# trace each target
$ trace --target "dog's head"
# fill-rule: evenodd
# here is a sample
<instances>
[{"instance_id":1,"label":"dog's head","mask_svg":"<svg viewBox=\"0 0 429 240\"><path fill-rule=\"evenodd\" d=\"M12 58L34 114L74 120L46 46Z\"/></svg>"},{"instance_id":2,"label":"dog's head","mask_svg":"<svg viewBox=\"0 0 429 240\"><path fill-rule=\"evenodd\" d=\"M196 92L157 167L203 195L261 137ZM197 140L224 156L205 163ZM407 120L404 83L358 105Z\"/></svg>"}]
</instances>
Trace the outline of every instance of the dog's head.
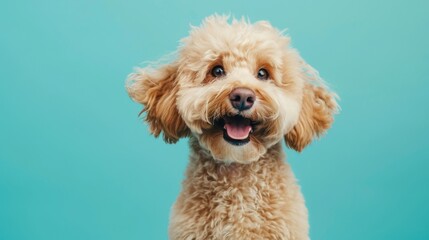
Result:
<instances>
[{"instance_id":1,"label":"dog's head","mask_svg":"<svg viewBox=\"0 0 429 240\"><path fill-rule=\"evenodd\" d=\"M215 159L223 161L247 163L258 160L269 148L284 138L288 146L299 152L316 137L324 133L330 126L337 108L335 94L327 89L317 72L302 59L297 51L290 46L290 39L266 22L249 23L243 20L239 21L235 20L230 24L227 17L213 16L207 18L201 26L193 28L189 36L183 40L176 60L155 70L147 68L139 69L129 77L128 91L133 100L143 104L150 130L156 137L162 132L167 143L175 143L179 138L192 135L197 139L202 148L207 150Z\"/></svg>"}]
</instances>

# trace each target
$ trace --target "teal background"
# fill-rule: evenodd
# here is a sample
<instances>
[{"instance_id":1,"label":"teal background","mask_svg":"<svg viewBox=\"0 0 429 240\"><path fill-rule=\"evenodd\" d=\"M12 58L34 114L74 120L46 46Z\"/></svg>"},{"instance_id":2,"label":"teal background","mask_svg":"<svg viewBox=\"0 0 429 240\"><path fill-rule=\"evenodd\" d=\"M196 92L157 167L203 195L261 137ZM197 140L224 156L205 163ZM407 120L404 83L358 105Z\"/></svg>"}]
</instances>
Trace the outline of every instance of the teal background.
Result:
<instances>
[{"instance_id":1,"label":"teal background","mask_svg":"<svg viewBox=\"0 0 429 240\"><path fill-rule=\"evenodd\" d=\"M156 60L176 49L179 39L187 36L189 24L198 25L204 17L215 12L249 16L252 21L267 20L280 29L288 28L294 45L308 62L313 65L340 95L342 110L331 130L322 140L317 141L300 154L286 148L288 159L300 181L309 208L312 239L429 239L429 154L427 138L429 134L429 81L427 72L429 65L429 1L372 1L368 0L290 1L101 1L7 1L2 2L0 12L0 239L166 239L170 207L178 194L188 156L187 139L181 140L177 145L168 145L149 135L146 125L137 117L140 107L129 99L124 89L124 80L133 67L144 61Z\"/></svg>"}]
</instances>

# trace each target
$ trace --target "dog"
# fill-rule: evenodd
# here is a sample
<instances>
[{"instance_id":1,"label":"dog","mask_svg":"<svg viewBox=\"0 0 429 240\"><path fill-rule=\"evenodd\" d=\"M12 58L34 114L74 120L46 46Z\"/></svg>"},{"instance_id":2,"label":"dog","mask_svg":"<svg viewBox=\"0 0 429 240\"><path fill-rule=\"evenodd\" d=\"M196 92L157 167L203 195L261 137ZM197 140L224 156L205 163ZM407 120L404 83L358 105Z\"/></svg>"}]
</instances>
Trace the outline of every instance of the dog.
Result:
<instances>
[{"instance_id":1,"label":"dog","mask_svg":"<svg viewBox=\"0 0 429 240\"><path fill-rule=\"evenodd\" d=\"M331 125L338 110L337 95L328 88L315 69L308 65L292 46L290 38L265 21L253 23L244 19L232 19L228 16L213 15L206 18L200 27L192 27L189 36L182 40L175 59L171 63L155 67L137 68L127 79L127 90L131 98L144 106L145 120L155 138L162 134L166 143L175 143L181 138L188 137L191 151L185 179L182 184L182 190L172 209L169 228L169 239L203 240L212 239L277 239L298 240L309 239L308 215L303 196L289 165L284 160L285 156L282 146L282 138L288 147L300 152L314 139L324 134Z\"/></svg>"}]
</instances>

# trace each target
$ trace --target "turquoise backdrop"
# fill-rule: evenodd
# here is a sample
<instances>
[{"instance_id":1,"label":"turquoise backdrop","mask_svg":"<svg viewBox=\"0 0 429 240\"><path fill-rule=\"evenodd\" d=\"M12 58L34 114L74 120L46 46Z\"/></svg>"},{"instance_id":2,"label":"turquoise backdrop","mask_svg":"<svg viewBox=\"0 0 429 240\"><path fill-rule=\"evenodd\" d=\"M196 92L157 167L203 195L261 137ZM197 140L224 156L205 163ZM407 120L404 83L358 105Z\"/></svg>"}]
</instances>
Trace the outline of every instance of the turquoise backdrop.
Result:
<instances>
[{"instance_id":1,"label":"turquoise backdrop","mask_svg":"<svg viewBox=\"0 0 429 240\"><path fill-rule=\"evenodd\" d=\"M130 100L124 89L124 80L133 67L144 61L156 60L176 49L179 40L187 35L190 24L198 25L204 17L216 12L249 17L252 21L267 20L280 29L288 28L294 45L308 62L313 65L339 94L342 110L328 134L300 154L286 148L288 159L300 181L309 208L312 239L340 240L383 239L429 239L429 140L429 46L429 0L404 0L252 1L155 1L85 0L65 1L27 0L19 1L5 0L0 6L0 239L4 240L145 239L151 240L166 239L170 207L178 194L188 155L187 140L183 139L177 145L167 145L160 139L153 138L137 115L141 107Z\"/></svg>"}]
</instances>

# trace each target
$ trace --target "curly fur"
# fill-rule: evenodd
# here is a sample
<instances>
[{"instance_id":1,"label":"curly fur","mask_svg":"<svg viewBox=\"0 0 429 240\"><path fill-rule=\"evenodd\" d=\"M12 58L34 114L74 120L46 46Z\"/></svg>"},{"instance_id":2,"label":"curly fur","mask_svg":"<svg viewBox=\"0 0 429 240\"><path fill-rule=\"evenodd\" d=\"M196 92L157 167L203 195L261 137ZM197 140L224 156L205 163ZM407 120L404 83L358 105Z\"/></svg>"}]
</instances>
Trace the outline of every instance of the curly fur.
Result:
<instances>
[{"instance_id":1,"label":"curly fur","mask_svg":"<svg viewBox=\"0 0 429 240\"><path fill-rule=\"evenodd\" d=\"M290 46L290 39L266 22L251 23L244 20L233 20L229 24L228 17L216 15L206 18L201 27L194 27L187 38L183 39L175 61L158 69L140 68L129 76L127 88L131 97L144 106L145 118L153 135L158 136L162 133L166 142L174 143L183 137L190 137L191 156L182 190L173 208L170 221L169 234L171 239L308 239L308 219L304 200L289 165L285 163L281 144L282 138L290 148L301 151L315 138L321 136L330 126L337 110L336 95L328 89L315 70L302 59L297 51ZM254 128L248 143L241 146L233 145L224 140L222 129L217 128L215 123L218 118L239 114L258 123ZM228 96L234 88L245 87L253 91L257 99L251 109L240 112L232 106ZM209 74L215 65L222 65L227 74L219 78ZM264 81L256 78L256 72L262 67L268 70L270 78Z\"/></svg>"}]
</instances>

